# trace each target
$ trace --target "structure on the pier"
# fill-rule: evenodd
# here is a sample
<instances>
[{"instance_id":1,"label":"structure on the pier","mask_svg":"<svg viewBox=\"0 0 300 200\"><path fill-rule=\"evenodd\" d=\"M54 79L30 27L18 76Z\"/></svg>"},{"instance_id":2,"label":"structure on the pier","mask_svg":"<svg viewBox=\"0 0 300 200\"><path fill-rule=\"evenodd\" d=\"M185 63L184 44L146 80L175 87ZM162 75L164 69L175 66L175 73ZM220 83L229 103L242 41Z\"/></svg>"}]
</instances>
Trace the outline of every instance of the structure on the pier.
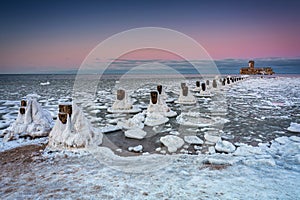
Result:
<instances>
[{"instance_id":1,"label":"structure on the pier","mask_svg":"<svg viewBox=\"0 0 300 200\"><path fill-rule=\"evenodd\" d=\"M240 74L256 75L260 74L258 75L271 75L275 73L271 67L259 68L255 68L254 66L254 62L255 61L251 60L247 63L249 63L249 66L245 68L241 68L240 70Z\"/></svg>"}]
</instances>

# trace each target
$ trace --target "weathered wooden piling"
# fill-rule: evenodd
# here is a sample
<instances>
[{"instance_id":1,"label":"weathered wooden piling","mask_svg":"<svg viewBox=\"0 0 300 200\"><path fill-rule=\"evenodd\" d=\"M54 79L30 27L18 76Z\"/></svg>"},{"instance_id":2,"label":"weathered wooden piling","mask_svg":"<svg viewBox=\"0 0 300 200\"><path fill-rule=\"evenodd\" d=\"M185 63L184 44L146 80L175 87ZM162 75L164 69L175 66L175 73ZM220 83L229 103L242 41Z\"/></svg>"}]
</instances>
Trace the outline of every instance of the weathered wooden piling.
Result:
<instances>
[{"instance_id":1,"label":"weathered wooden piling","mask_svg":"<svg viewBox=\"0 0 300 200\"><path fill-rule=\"evenodd\" d=\"M117 100L121 100L120 101L124 99L125 97L125 90L120 89L118 90L117 91Z\"/></svg>"},{"instance_id":2,"label":"weathered wooden piling","mask_svg":"<svg viewBox=\"0 0 300 200\"><path fill-rule=\"evenodd\" d=\"M150 92L151 100L152 104L156 104L157 102L158 92L156 91L152 91Z\"/></svg>"},{"instance_id":3,"label":"weathered wooden piling","mask_svg":"<svg viewBox=\"0 0 300 200\"><path fill-rule=\"evenodd\" d=\"M21 100L21 107L26 107L27 105L27 101L25 100Z\"/></svg>"},{"instance_id":4,"label":"weathered wooden piling","mask_svg":"<svg viewBox=\"0 0 300 200\"><path fill-rule=\"evenodd\" d=\"M58 115L59 120L64 124L68 123L67 122L67 113L59 112Z\"/></svg>"},{"instance_id":5,"label":"weathered wooden piling","mask_svg":"<svg viewBox=\"0 0 300 200\"><path fill-rule=\"evenodd\" d=\"M185 85L186 87L186 83L182 82L184 83L181 83L181 87L182 89Z\"/></svg>"},{"instance_id":6,"label":"weathered wooden piling","mask_svg":"<svg viewBox=\"0 0 300 200\"><path fill-rule=\"evenodd\" d=\"M188 88L189 87L185 86L182 88L182 92L183 96L187 96L188 94Z\"/></svg>"},{"instance_id":7,"label":"weathered wooden piling","mask_svg":"<svg viewBox=\"0 0 300 200\"><path fill-rule=\"evenodd\" d=\"M200 87L200 81L196 81L196 87Z\"/></svg>"},{"instance_id":8,"label":"weathered wooden piling","mask_svg":"<svg viewBox=\"0 0 300 200\"><path fill-rule=\"evenodd\" d=\"M213 88L217 88L217 81L214 79L212 84Z\"/></svg>"},{"instance_id":9,"label":"weathered wooden piling","mask_svg":"<svg viewBox=\"0 0 300 200\"><path fill-rule=\"evenodd\" d=\"M162 92L162 85L157 85L157 90L160 95Z\"/></svg>"},{"instance_id":10,"label":"weathered wooden piling","mask_svg":"<svg viewBox=\"0 0 300 200\"><path fill-rule=\"evenodd\" d=\"M201 85L202 91L205 91L206 90L206 86L205 83L202 83Z\"/></svg>"},{"instance_id":11,"label":"weathered wooden piling","mask_svg":"<svg viewBox=\"0 0 300 200\"><path fill-rule=\"evenodd\" d=\"M22 106L22 108L21 106L19 110L20 114L23 114L21 115L25 114L25 107Z\"/></svg>"}]
</instances>

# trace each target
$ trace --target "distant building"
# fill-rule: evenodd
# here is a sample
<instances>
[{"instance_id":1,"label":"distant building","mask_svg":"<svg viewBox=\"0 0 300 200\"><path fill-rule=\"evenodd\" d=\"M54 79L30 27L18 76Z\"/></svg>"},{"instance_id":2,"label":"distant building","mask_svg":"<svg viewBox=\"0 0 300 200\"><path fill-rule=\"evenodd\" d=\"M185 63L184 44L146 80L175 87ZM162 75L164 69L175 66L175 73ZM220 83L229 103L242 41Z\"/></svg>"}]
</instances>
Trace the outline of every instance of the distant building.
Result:
<instances>
[{"instance_id":1,"label":"distant building","mask_svg":"<svg viewBox=\"0 0 300 200\"><path fill-rule=\"evenodd\" d=\"M257 75L257 74L262 75L271 75L275 73L271 67L259 68L255 68L254 65L255 62L252 60L251 60L248 62L249 66L245 68L241 68L240 70L240 74Z\"/></svg>"}]
</instances>

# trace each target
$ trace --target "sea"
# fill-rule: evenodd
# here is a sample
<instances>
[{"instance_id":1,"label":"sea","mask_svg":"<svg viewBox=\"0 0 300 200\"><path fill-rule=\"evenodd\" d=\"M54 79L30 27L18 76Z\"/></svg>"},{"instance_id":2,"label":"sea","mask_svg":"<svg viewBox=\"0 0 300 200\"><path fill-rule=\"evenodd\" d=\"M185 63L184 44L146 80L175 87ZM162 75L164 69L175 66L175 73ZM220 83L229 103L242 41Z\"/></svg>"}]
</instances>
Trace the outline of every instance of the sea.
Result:
<instances>
[{"instance_id":1,"label":"sea","mask_svg":"<svg viewBox=\"0 0 300 200\"><path fill-rule=\"evenodd\" d=\"M253 145L257 145L262 142L267 142L275 138L282 136L288 136L293 135L287 129L292 122L296 123L300 123L300 77L298 73L292 74L276 74L272 76L251 76L246 80L227 86L222 89L221 83L218 79L218 86L222 92L221 97L203 98L197 98L197 105L192 107L207 117L219 117L227 122L221 125L223 127L217 127L218 131L223 138L233 142L240 142ZM10 74L8 75L0 75L0 131L5 129L16 119L20 105L20 100L25 99L27 95L34 94L38 96L38 100L42 107L50 112L54 120L57 120L58 108L60 102L72 101L74 89L74 84L77 78L75 74ZM127 115L116 116L112 115L107 112L107 108L111 107L115 99L116 86L122 77L115 74L106 74L100 78L96 75L86 76L87 81L97 79L97 86L93 99L83 100L86 101L82 106L86 113L85 113L95 127L101 128L112 125L116 125L117 120L127 119L133 116L129 114ZM140 106L145 110L149 102L149 95L151 90L156 90L156 85L163 82L155 79L152 83L145 84L142 78L141 80L134 80L136 83L130 91L130 94L135 105ZM162 83L169 98L177 99L179 95L180 85L181 80L175 78ZM190 88L195 87L195 83L198 79L202 82L206 82L206 77L187 73L184 79ZM161 131L167 134L166 130L171 131L178 131L179 124L176 118L172 118L166 127L161 128ZM187 127L186 129L202 138L208 130L198 127ZM226 109L225 114L218 116L211 116L211 111L217 108L220 103ZM167 105L179 115L185 109L172 102ZM231 74L227 73L217 76L222 79L228 75L234 76L239 74ZM124 146L122 148L126 149L128 147ZM108 137L114 137L113 134Z\"/></svg>"}]
</instances>

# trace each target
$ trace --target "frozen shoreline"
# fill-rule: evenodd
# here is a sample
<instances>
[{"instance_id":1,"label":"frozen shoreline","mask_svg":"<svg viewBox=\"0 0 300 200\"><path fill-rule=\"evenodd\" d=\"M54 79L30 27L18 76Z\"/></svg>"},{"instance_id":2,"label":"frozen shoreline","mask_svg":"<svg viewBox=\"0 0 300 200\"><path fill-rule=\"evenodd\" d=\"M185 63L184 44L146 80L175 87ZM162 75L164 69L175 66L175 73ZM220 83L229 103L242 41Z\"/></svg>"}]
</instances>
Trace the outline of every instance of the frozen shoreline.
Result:
<instances>
[{"instance_id":1,"label":"frozen shoreline","mask_svg":"<svg viewBox=\"0 0 300 200\"><path fill-rule=\"evenodd\" d=\"M238 148L232 153L226 154L209 152L212 154L189 155L184 151L176 155L168 155L154 154L130 157L121 157L111 154L103 147L86 151L79 150L74 152L65 151L48 153L45 151L42 155L34 157L34 161L29 165L29 169L18 175L8 169L13 169L12 163L1 163L5 170L1 172L1 186L0 195L7 199L24 198L58 198L133 199L257 199L295 199L300 196L299 188L300 166L300 138L297 132L291 132L287 130L298 131L297 126L291 123L300 123L299 119L300 113L299 78L258 79L248 80L226 88L228 111L224 116L231 122L226 123L220 136L223 140L232 142ZM93 113L96 109L100 110L91 119L95 121L100 128L117 123L119 119L124 119L124 115L116 114L102 114L111 103L113 97L112 92L104 89L98 92L99 101L86 105L88 112ZM2 101L0 103L0 113L4 124L15 119L19 101ZM0 154L17 147L32 144L38 145L47 143L47 138L33 139L35 140L20 139L3 144L0 137ZM61 98L45 97L39 101L43 107L49 109L53 116L57 115L56 106L58 100L69 100L68 95ZM217 103L206 99L200 99L203 112L219 108ZM205 134L214 129L206 128L190 128L186 131L194 132L200 139L206 139ZM175 135L180 133L176 131L175 121L173 120L161 129ZM141 89L133 95L134 99L143 98L148 100L148 89ZM51 81L51 84L43 87L55 88L56 82ZM171 87L167 89L169 94L178 90ZM178 111L180 107L174 106L175 110ZM143 106L146 102L137 102ZM179 135L182 139L186 135ZM106 157L101 156L101 151ZM252 143L259 146L251 146ZM11 181L14 176L15 181Z\"/></svg>"}]
</instances>

